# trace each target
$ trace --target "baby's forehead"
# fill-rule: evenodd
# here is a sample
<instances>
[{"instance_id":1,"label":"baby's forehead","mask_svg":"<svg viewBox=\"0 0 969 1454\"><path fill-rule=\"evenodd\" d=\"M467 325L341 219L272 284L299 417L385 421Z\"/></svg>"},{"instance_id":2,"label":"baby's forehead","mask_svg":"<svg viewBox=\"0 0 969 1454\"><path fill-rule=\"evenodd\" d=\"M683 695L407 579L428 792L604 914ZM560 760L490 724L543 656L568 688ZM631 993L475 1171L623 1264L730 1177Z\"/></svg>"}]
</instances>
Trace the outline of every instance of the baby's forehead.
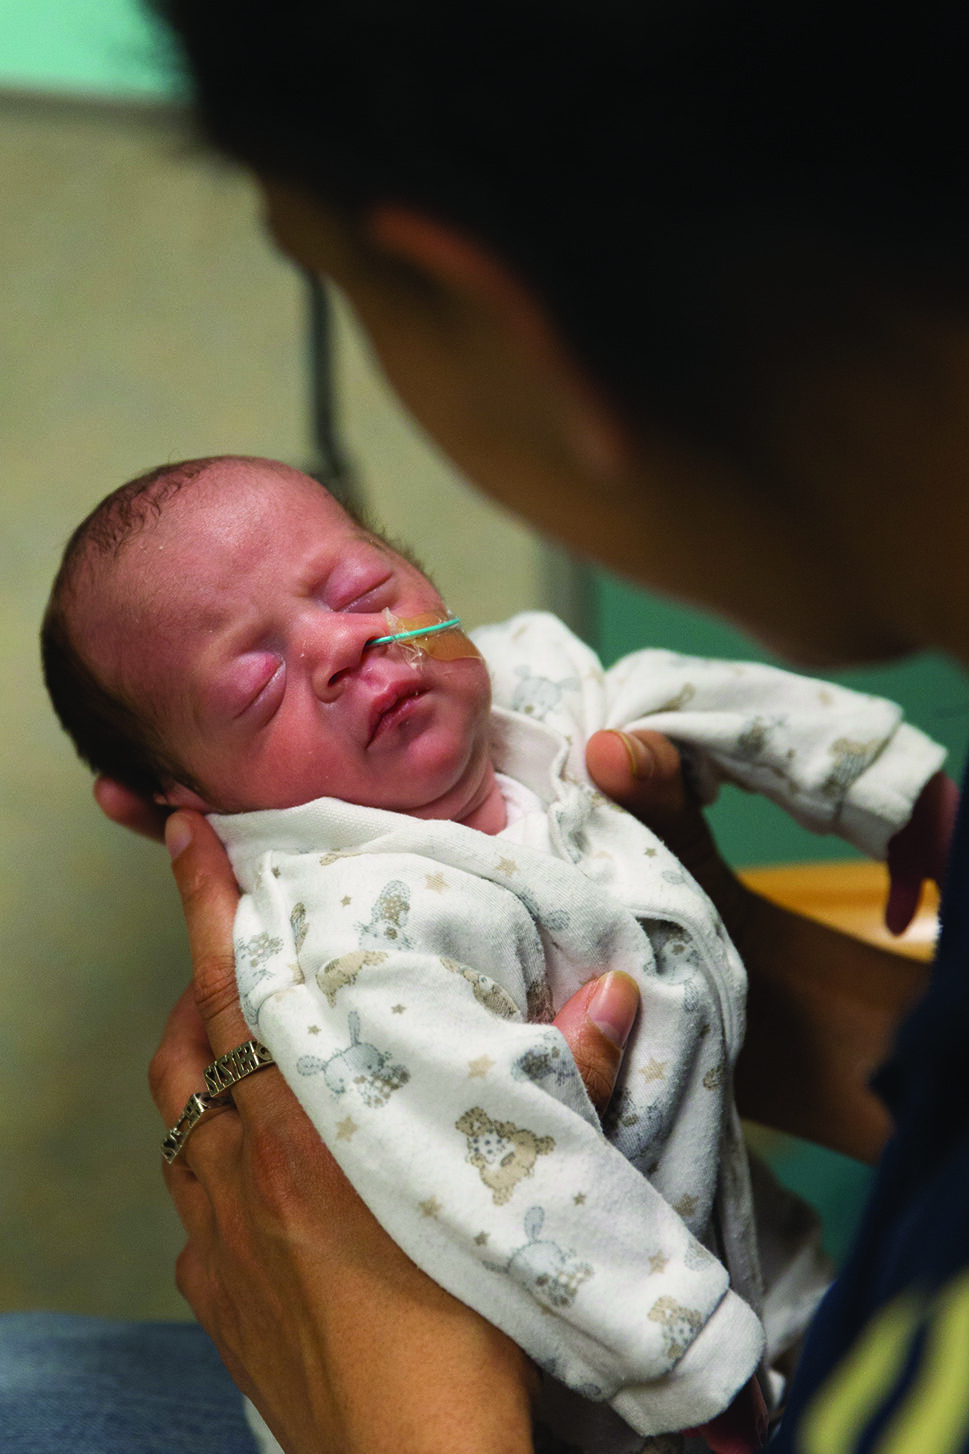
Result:
<instances>
[{"instance_id":1,"label":"baby's forehead","mask_svg":"<svg viewBox=\"0 0 969 1454\"><path fill-rule=\"evenodd\" d=\"M420 571L418 564L347 512L337 499L310 477L284 466L263 467L261 462L240 461L210 468L181 488L140 509L125 533L90 541L78 579L76 619L83 647L126 652L161 634L170 639L203 638L234 623L241 582L259 582L258 590L268 590L263 562L274 561L285 577L288 571L312 573L321 563L337 564L345 544L365 542Z\"/></svg>"},{"instance_id":2,"label":"baby's forehead","mask_svg":"<svg viewBox=\"0 0 969 1454\"><path fill-rule=\"evenodd\" d=\"M107 685L117 685L124 661L143 649L157 632L163 613L162 609L163 583L139 566L138 561L124 552L107 555L89 552L76 571L71 598L70 631L77 648Z\"/></svg>"}]
</instances>

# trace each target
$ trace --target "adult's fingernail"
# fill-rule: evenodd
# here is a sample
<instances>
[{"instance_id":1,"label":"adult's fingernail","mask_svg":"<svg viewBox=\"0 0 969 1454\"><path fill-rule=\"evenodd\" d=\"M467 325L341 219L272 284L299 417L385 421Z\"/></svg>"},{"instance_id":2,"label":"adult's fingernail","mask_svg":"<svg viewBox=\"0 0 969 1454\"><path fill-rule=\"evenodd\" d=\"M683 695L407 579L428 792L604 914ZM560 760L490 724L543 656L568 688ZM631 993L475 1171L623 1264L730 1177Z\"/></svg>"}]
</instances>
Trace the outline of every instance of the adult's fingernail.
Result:
<instances>
[{"instance_id":1,"label":"adult's fingernail","mask_svg":"<svg viewBox=\"0 0 969 1454\"><path fill-rule=\"evenodd\" d=\"M636 737L621 731L612 729L623 745L629 762L630 770L634 778L644 779L652 776L653 762L652 752Z\"/></svg>"},{"instance_id":2,"label":"adult's fingernail","mask_svg":"<svg viewBox=\"0 0 969 1454\"><path fill-rule=\"evenodd\" d=\"M189 822L183 815L176 813L168 818L165 825L165 842L172 861L176 860L189 845L192 839L192 832Z\"/></svg>"},{"instance_id":3,"label":"adult's fingernail","mask_svg":"<svg viewBox=\"0 0 969 1454\"><path fill-rule=\"evenodd\" d=\"M603 977L589 1003L587 1010L588 1017L613 1044L620 1048L625 1045L638 1013L640 998L638 989L633 979L622 971L612 971Z\"/></svg>"}]
</instances>

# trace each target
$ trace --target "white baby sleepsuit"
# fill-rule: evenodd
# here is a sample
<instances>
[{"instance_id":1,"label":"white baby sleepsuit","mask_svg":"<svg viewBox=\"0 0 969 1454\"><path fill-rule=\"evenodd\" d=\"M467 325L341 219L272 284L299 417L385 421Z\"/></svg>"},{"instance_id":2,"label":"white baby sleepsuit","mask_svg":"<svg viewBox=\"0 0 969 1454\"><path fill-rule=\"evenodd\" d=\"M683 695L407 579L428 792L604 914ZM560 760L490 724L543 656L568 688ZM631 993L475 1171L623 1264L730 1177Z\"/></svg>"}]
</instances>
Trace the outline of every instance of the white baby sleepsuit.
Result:
<instances>
[{"instance_id":1,"label":"white baby sleepsuit","mask_svg":"<svg viewBox=\"0 0 969 1454\"><path fill-rule=\"evenodd\" d=\"M244 1012L355 1187L399 1245L436 1280L508 1332L548 1374L544 1416L574 1448L642 1450L643 1438L702 1423L721 1410L762 1361L766 1326L769 1358L801 1334L823 1286L811 1252L783 1254L782 1290L763 1285L749 1166L732 1098L732 1069L744 1035L744 969L708 897L655 836L593 789L584 770L584 744L597 728L649 725L667 733L684 748L692 783L707 801L724 779L763 792L815 831L833 831L880 858L944 754L887 702L767 668L640 651L609 670L553 616L529 613L474 633L494 678L493 758L509 808L509 826L498 835L325 799L287 810L213 817L244 893L236 923L237 970ZM551 1016L589 977L612 968L632 973L642 988L642 1009L606 1124L601 1126Z\"/></svg>"}]
</instances>

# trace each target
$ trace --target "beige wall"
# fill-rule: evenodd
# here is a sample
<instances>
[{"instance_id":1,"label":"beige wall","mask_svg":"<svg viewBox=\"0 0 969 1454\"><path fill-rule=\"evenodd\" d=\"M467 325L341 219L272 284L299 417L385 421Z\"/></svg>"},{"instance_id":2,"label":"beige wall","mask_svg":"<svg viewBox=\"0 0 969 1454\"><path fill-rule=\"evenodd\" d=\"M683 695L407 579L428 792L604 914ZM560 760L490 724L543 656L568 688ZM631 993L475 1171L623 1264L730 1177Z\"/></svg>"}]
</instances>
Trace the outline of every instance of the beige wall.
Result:
<instances>
[{"instance_id":1,"label":"beige wall","mask_svg":"<svg viewBox=\"0 0 969 1454\"><path fill-rule=\"evenodd\" d=\"M0 893L3 905L2 992L5 1009L0 1104L0 1307L42 1306L132 1316L181 1315L170 1267L181 1239L159 1178L159 1124L145 1088L144 1070L168 1008L188 977L184 935L162 850L102 823L90 800L90 783L50 715L40 679L35 635L62 541L91 503L121 480L163 459L227 450L275 455L309 465L303 281L271 251L260 230L254 199L245 183L189 151L172 128L128 113L0 98L0 259L0 622L5 682L0 698ZM562 572L525 532L474 497L397 413L341 314L339 367L347 441L368 498L391 530L417 544L454 607L475 623L543 602L564 589Z\"/></svg>"}]
</instances>

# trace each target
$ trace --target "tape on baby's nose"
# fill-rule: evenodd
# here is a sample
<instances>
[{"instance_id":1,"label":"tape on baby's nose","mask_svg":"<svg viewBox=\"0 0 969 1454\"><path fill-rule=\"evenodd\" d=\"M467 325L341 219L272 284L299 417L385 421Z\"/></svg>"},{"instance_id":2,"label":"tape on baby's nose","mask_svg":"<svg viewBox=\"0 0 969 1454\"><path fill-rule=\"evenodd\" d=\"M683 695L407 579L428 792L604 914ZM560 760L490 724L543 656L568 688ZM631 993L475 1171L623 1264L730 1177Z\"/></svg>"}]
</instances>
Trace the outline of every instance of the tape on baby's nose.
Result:
<instances>
[{"instance_id":1,"label":"tape on baby's nose","mask_svg":"<svg viewBox=\"0 0 969 1454\"><path fill-rule=\"evenodd\" d=\"M371 640L369 646L398 646L415 666L424 655L441 661L480 657L480 653L461 629L460 619L456 617L442 618L440 613L431 613L409 618L399 618L386 609L384 614L389 630L388 634Z\"/></svg>"}]
</instances>

